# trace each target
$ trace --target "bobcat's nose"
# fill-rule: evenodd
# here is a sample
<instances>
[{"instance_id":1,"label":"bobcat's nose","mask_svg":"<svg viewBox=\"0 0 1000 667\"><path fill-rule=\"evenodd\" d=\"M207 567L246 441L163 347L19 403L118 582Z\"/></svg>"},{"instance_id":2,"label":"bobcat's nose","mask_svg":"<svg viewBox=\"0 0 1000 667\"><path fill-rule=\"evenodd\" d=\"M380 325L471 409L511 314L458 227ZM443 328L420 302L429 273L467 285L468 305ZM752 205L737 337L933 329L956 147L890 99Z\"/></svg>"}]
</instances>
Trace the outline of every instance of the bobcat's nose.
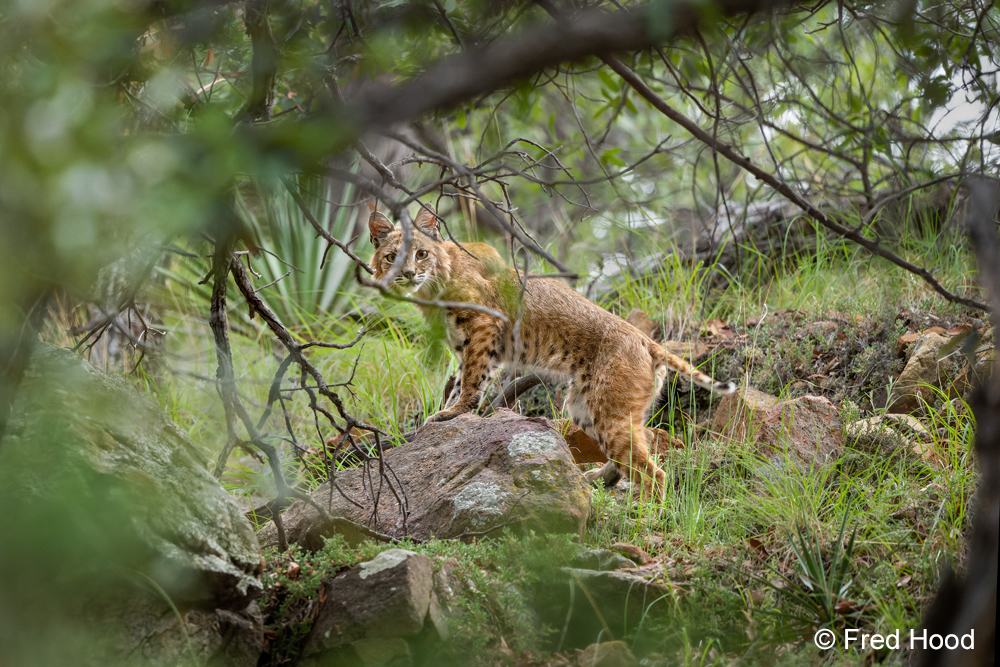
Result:
<instances>
[{"instance_id":1,"label":"bobcat's nose","mask_svg":"<svg viewBox=\"0 0 1000 667\"><path fill-rule=\"evenodd\" d=\"M416 273L412 270L407 270L403 272L403 276L408 279L412 279Z\"/></svg>"}]
</instances>

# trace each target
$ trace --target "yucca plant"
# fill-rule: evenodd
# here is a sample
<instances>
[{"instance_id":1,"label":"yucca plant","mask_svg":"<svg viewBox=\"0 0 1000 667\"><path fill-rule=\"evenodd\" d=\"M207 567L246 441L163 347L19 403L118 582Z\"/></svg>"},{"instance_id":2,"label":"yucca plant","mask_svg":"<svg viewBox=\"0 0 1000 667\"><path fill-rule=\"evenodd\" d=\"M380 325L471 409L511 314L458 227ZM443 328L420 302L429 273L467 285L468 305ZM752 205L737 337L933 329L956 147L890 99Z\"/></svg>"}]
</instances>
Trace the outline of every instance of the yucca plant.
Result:
<instances>
[{"instance_id":1,"label":"yucca plant","mask_svg":"<svg viewBox=\"0 0 1000 667\"><path fill-rule=\"evenodd\" d=\"M351 242L359 210L354 206L355 186L345 183L341 189L324 177L303 175L296 179L269 184L257 183L257 202L238 192L236 198L236 208L262 252L251 260L253 268L259 276L255 281L259 290L267 286L262 296L286 326L311 323L320 317L326 317L348 302L346 296L353 291L352 260L336 248L330 249L327 242L318 235L305 214L287 188L294 188L311 215L335 238L346 244Z\"/></svg>"},{"instance_id":2,"label":"yucca plant","mask_svg":"<svg viewBox=\"0 0 1000 667\"><path fill-rule=\"evenodd\" d=\"M775 570L776 581L755 578L758 582L774 591L781 602L780 620L785 629L793 631L810 631L817 628L828 627L860 614L863 605L849 599L848 595L852 587L851 562L855 541L856 530L852 532L847 544L843 546L848 514L846 509L838 535L832 544L828 567L825 563L819 538L803 523L796 525L796 535L788 535L789 544L796 559L797 577L789 576Z\"/></svg>"}]
</instances>

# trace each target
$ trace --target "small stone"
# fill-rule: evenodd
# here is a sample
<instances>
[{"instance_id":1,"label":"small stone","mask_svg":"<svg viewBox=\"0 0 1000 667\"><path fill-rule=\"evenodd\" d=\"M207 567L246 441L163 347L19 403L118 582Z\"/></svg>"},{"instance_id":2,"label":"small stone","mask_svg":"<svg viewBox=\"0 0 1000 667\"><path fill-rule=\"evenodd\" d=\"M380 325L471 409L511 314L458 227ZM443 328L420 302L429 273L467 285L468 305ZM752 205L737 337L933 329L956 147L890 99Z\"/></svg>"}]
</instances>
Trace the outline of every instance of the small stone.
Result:
<instances>
[{"instance_id":1,"label":"small stone","mask_svg":"<svg viewBox=\"0 0 1000 667\"><path fill-rule=\"evenodd\" d=\"M578 552L574 559L574 564L581 568L588 570L603 571L611 571L618 570L622 568L629 568L634 566L633 562L619 553L608 549L589 549Z\"/></svg>"},{"instance_id":2,"label":"small stone","mask_svg":"<svg viewBox=\"0 0 1000 667\"><path fill-rule=\"evenodd\" d=\"M909 333L901 336L898 338L896 346L896 354L898 358L903 358L906 354L910 346L920 338L921 334L917 333Z\"/></svg>"},{"instance_id":3,"label":"small stone","mask_svg":"<svg viewBox=\"0 0 1000 667\"><path fill-rule=\"evenodd\" d=\"M646 313L638 309L632 309L624 320L629 323L651 339L655 340L654 334L655 334L657 327L656 323L651 320Z\"/></svg>"},{"instance_id":4,"label":"small stone","mask_svg":"<svg viewBox=\"0 0 1000 667\"><path fill-rule=\"evenodd\" d=\"M654 560L646 552L639 547L631 544L619 542L611 545L610 550L621 554L638 565L644 565Z\"/></svg>"},{"instance_id":5,"label":"small stone","mask_svg":"<svg viewBox=\"0 0 1000 667\"><path fill-rule=\"evenodd\" d=\"M582 650L578 651L578 657L577 661L579 665L589 667L638 667L639 664L624 641L612 641L599 644L593 644Z\"/></svg>"}]
</instances>

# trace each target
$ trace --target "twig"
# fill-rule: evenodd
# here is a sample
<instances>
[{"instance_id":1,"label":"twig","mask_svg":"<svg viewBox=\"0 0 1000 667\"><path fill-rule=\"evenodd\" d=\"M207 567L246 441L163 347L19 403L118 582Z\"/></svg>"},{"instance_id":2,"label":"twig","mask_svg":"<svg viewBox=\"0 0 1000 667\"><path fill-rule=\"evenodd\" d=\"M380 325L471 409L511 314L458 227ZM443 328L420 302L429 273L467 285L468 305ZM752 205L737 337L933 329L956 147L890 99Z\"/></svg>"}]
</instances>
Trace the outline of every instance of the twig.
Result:
<instances>
[{"instance_id":1,"label":"twig","mask_svg":"<svg viewBox=\"0 0 1000 667\"><path fill-rule=\"evenodd\" d=\"M362 259L352 251L344 244L329 233L314 217L301 197L296 191L289 179L286 177L282 179L288 191L305 217L314 228L320 236L330 244L336 246L351 258L355 263L363 268L370 274L374 274L374 270Z\"/></svg>"},{"instance_id":2,"label":"twig","mask_svg":"<svg viewBox=\"0 0 1000 667\"><path fill-rule=\"evenodd\" d=\"M355 274L358 282L365 286L377 289L386 297L419 305L449 309L468 309L495 317L505 322L509 322L509 318L504 313L481 305L468 302L459 302L435 300L428 300L410 296L401 295L392 291L379 281L370 281L362 277L356 269Z\"/></svg>"}]
</instances>

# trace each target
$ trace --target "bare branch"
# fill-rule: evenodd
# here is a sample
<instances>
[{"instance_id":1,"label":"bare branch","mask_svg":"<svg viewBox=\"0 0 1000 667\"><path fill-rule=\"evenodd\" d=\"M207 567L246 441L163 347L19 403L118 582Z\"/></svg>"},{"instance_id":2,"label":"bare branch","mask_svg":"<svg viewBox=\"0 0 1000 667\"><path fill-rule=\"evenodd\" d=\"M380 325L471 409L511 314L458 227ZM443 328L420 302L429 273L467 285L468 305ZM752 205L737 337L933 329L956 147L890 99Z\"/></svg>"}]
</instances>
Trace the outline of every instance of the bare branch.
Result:
<instances>
[{"instance_id":1,"label":"bare branch","mask_svg":"<svg viewBox=\"0 0 1000 667\"><path fill-rule=\"evenodd\" d=\"M926 268L915 265L881 246L877 240L869 239L858 231L843 226L821 211L772 174L756 166L747 158L739 154L730 146L718 141L692 121L669 105L661 98L634 72L614 56L603 56L603 60L657 110L683 127L698 139L784 196L818 222L835 233L860 245L871 252L920 277L936 291L947 300L981 310L989 310L989 306L985 303L956 294L945 288Z\"/></svg>"}]
</instances>

